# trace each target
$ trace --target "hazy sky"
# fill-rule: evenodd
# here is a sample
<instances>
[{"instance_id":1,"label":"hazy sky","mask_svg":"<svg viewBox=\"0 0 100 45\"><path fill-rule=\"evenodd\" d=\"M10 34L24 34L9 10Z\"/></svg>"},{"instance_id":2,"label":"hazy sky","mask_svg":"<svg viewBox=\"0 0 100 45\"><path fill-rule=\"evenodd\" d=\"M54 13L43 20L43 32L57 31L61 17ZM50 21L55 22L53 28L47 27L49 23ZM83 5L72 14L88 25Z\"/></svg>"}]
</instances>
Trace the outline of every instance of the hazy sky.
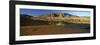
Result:
<instances>
[{"instance_id":1,"label":"hazy sky","mask_svg":"<svg viewBox=\"0 0 100 45\"><path fill-rule=\"evenodd\" d=\"M72 10L52 10L40 9L27 9L21 8L20 10L20 14L26 14L34 16L36 16L49 13L52 12L57 12L68 13L73 15L84 16L90 16L90 11L84 11Z\"/></svg>"}]
</instances>

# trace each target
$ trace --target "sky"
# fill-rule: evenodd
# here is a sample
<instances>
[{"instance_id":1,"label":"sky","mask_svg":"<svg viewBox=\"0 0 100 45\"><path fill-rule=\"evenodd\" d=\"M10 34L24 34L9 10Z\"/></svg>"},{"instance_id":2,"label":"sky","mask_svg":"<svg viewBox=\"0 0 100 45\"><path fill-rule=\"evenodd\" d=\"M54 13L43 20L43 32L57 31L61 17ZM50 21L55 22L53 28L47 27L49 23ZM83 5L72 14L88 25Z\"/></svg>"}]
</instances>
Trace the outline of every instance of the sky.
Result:
<instances>
[{"instance_id":1,"label":"sky","mask_svg":"<svg viewBox=\"0 0 100 45\"><path fill-rule=\"evenodd\" d=\"M90 11L84 11L72 10L54 10L42 9L29 9L21 8L20 10L20 14L25 14L33 16L37 16L49 13L53 12L57 12L68 13L73 15L82 16L90 16Z\"/></svg>"}]
</instances>

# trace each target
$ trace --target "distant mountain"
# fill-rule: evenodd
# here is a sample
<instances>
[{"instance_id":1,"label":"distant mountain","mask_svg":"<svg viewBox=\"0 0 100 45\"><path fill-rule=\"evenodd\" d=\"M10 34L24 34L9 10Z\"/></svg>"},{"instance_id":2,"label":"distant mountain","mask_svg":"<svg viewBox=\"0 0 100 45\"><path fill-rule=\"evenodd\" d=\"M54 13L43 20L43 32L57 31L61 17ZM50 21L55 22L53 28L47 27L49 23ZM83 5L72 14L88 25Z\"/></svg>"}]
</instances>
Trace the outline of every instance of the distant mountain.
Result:
<instances>
[{"instance_id":1,"label":"distant mountain","mask_svg":"<svg viewBox=\"0 0 100 45\"><path fill-rule=\"evenodd\" d=\"M73 15L68 13L64 13L64 15L73 16Z\"/></svg>"}]
</instances>

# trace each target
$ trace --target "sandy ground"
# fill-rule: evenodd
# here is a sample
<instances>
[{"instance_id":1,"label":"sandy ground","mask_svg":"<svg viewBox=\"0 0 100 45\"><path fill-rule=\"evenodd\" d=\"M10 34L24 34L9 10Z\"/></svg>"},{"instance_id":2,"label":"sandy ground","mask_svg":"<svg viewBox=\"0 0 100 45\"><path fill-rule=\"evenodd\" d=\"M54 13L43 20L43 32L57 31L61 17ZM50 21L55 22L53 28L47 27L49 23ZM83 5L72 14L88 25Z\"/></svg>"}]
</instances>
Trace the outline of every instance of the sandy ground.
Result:
<instances>
[{"instance_id":1,"label":"sandy ground","mask_svg":"<svg viewBox=\"0 0 100 45\"><path fill-rule=\"evenodd\" d=\"M82 29L69 27L58 26L50 25L40 25L38 26L21 26L20 30L20 34L21 36L32 35L43 35L56 34L68 34L81 33L89 33L90 31L86 29Z\"/></svg>"}]
</instances>

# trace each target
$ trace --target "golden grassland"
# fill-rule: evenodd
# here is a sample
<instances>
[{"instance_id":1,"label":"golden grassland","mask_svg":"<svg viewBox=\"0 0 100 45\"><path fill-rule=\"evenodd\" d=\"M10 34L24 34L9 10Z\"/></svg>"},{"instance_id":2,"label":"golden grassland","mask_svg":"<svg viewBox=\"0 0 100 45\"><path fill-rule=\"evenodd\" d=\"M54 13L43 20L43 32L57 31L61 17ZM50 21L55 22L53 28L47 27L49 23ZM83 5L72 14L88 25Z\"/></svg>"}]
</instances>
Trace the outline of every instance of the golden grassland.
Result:
<instances>
[{"instance_id":1,"label":"golden grassland","mask_svg":"<svg viewBox=\"0 0 100 45\"><path fill-rule=\"evenodd\" d=\"M86 24L90 24L90 19L88 18L81 17L79 18L68 18L64 19L64 22L75 23Z\"/></svg>"},{"instance_id":2,"label":"golden grassland","mask_svg":"<svg viewBox=\"0 0 100 45\"><path fill-rule=\"evenodd\" d=\"M48 18L48 21L51 23L57 22L56 23L58 22L67 23L72 23L85 24L90 24L90 17L63 17L65 18L59 17L61 18L55 17L51 17L53 18Z\"/></svg>"}]
</instances>

